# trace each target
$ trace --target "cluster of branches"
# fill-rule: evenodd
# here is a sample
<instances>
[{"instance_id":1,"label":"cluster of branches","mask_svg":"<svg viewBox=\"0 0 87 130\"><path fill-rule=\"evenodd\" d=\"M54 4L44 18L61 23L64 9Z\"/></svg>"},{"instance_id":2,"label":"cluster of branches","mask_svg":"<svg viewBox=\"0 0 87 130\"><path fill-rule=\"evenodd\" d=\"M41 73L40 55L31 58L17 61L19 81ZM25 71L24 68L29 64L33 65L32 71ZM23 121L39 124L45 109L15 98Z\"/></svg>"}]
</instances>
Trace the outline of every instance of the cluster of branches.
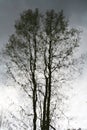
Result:
<instances>
[{"instance_id":1,"label":"cluster of branches","mask_svg":"<svg viewBox=\"0 0 87 130\"><path fill-rule=\"evenodd\" d=\"M57 112L59 102L61 102L61 98L65 95L61 95L59 92L60 86L61 88L63 82L68 78L67 72L66 69L73 65L73 61L72 57L73 51L78 45L79 35L79 31L73 28L69 30L68 23L63 15L63 11L58 12L58 13L53 10L47 11L43 14L40 13L38 9L33 10L29 9L29 10L24 11L20 16L19 20L16 21L15 26L15 33L10 36L8 43L6 46L5 53L7 55L8 59L7 68L8 66L8 72L14 80L22 89L26 94L28 98L32 100L31 110L33 118L32 117L32 122L33 130L41 129L42 130L56 129L53 125L53 118L55 111Z\"/></svg>"}]
</instances>

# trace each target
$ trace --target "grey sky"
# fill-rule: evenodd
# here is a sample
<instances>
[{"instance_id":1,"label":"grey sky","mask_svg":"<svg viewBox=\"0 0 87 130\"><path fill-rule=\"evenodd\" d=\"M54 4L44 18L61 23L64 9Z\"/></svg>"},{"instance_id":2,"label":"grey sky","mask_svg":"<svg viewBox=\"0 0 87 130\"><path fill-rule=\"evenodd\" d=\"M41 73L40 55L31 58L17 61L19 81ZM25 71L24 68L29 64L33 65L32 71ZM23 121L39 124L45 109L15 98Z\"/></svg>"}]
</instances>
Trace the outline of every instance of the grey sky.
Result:
<instances>
[{"instance_id":1,"label":"grey sky","mask_svg":"<svg viewBox=\"0 0 87 130\"><path fill-rule=\"evenodd\" d=\"M2 42L4 38L8 38L7 37L13 30L13 26L15 21L21 12L26 9L31 8L33 9L38 7L41 11L43 11L47 9L51 9L53 8L57 10L59 10L63 9L66 16L67 17L69 17L71 23L74 23L82 26L86 26L87 24L87 0L0 0L0 38Z\"/></svg>"}]
</instances>

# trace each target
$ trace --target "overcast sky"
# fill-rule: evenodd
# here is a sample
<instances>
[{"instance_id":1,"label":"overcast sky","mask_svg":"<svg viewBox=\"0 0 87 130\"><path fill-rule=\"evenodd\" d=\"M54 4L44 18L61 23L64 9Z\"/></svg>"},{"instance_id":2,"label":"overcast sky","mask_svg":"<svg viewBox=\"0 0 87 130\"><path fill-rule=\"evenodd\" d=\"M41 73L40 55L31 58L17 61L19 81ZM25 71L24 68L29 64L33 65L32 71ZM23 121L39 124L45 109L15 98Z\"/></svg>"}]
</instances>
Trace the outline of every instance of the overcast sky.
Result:
<instances>
[{"instance_id":1,"label":"overcast sky","mask_svg":"<svg viewBox=\"0 0 87 130\"><path fill-rule=\"evenodd\" d=\"M43 11L47 9L54 9L59 10L63 9L66 16L67 17L69 17L70 22L76 24L80 25L81 26L85 26L86 28L87 22L87 0L0 0L0 38L1 40L8 36L13 30L14 21L15 21L21 12L26 9L31 8L33 9L38 7L41 11Z\"/></svg>"},{"instance_id":2,"label":"overcast sky","mask_svg":"<svg viewBox=\"0 0 87 130\"><path fill-rule=\"evenodd\" d=\"M58 9L58 11L62 9L64 10L64 13L67 18L69 18L70 24L71 25L81 28L83 31L82 44L81 46L82 50L86 52L87 44L86 46L87 38L87 4L87 0L0 0L0 47L7 43L9 36L13 33L14 29L14 25L15 21L19 17L20 13L22 13L23 10L31 8L32 9L39 8L42 12L46 10L47 9L54 9L57 11ZM87 113L87 106L85 102L86 102L87 94L87 82L86 84L87 69L85 69L86 71L84 72L83 79L80 80L78 84L75 85L77 86L79 85L80 87L76 89L77 93L77 96L72 99L72 115L76 113L77 113L79 122L76 124L81 124L81 122L83 122L82 125L85 125L83 126L87 127L87 115L84 113ZM78 107L79 107L82 106L80 110L78 112ZM78 102L74 105L73 106L73 102L77 101L75 102ZM1 74L2 76L2 72L1 70ZM82 103L83 105L83 106L81 105ZM75 99L77 98L78 100ZM79 96L78 94L79 92ZM86 66L87 68L87 65Z\"/></svg>"},{"instance_id":3,"label":"overcast sky","mask_svg":"<svg viewBox=\"0 0 87 130\"><path fill-rule=\"evenodd\" d=\"M5 41L6 43L7 38L13 31L13 26L15 21L18 17L21 12L22 14L22 11L29 8L33 9L38 7L41 11L43 11L47 9L54 9L59 10L63 9L64 11L65 16L69 18L70 22L70 24L72 24L85 27L87 26L87 0L0 0L0 35L1 43L2 45Z\"/></svg>"}]
</instances>

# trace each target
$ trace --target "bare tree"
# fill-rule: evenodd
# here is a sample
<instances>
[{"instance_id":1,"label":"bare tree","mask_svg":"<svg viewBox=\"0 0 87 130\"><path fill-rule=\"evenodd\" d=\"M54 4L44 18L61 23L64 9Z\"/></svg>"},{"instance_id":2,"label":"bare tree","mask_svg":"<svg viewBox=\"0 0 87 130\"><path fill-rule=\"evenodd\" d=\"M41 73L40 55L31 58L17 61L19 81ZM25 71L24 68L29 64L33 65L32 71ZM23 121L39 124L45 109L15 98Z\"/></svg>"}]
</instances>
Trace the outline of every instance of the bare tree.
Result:
<instances>
[{"instance_id":1,"label":"bare tree","mask_svg":"<svg viewBox=\"0 0 87 130\"><path fill-rule=\"evenodd\" d=\"M16 69L16 73L17 71L19 72L14 74L9 65L7 65L9 70L9 72L14 80L15 80L15 82L19 84L23 89L30 99L31 98L32 98L34 118L33 119L33 130L36 130L37 112L36 113L37 96L37 84L35 70L36 72L37 56L37 39L36 37L38 32L39 26L39 13L37 8L34 13L32 10L25 11L21 16L20 20L17 21L15 25L16 30L16 34L14 34L10 37L9 44L7 44L7 53L10 57L14 67ZM32 91L32 94L30 95L27 90L27 89L31 89L29 90ZM20 77L19 81L18 78L18 77Z\"/></svg>"},{"instance_id":2,"label":"bare tree","mask_svg":"<svg viewBox=\"0 0 87 130\"><path fill-rule=\"evenodd\" d=\"M33 108L33 130L36 130L38 125L37 120L41 120L39 121L40 123L39 128L42 130L56 129L52 124L52 117L54 113L54 111L58 108L59 94L57 90L59 90L60 85L64 83L62 82L67 79L66 73L67 68L69 68L73 65L73 61L72 54L73 56L73 51L78 45L79 35L79 31L75 29L69 29L68 24L68 22L66 21L62 11L57 13L53 10L47 11L44 15L40 15L40 14L37 8L35 11L31 10L24 11L20 18L16 23L15 26L16 32L11 36L10 37L9 41L6 47L5 53L8 55L8 59L9 63L7 63L8 71L16 83L21 86L25 93L27 94L28 98L32 100L32 104L31 108ZM55 99L55 103L53 105L52 102L53 99Z\"/></svg>"},{"instance_id":3,"label":"bare tree","mask_svg":"<svg viewBox=\"0 0 87 130\"><path fill-rule=\"evenodd\" d=\"M58 78L61 77L62 80L63 77L63 80L67 78L63 76L64 74L64 71L60 77L61 70L63 71L68 68L72 65L73 65L72 54L73 54L73 50L77 47L78 47L79 33L79 31L75 29L73 29L69 30L67 21L66 21L62 11L58 13L57 13L53 10L50 11L47 11L44 17L43 23L44 29L42 36L43 42L42 42L44 50L43 48L43 52L44 69L45 87L44 95L43 106L43 117L42 126L42 130L49 130L49 127L52 126L51 123L51 110L52 112L51 103L51 99L55 98L54 97L55 94L57 98L58 94L59 93L55 93L54 92L54 89L56 92L60 81L60 80L56 78ZM54 104L54 108L55 110L55 105L57 104ZM53 96L52 98L52 94L53 92ZM59 74L59 77L58 76ZM58 98L57 99L58 101Z\"/></svg>"}]
</instances>

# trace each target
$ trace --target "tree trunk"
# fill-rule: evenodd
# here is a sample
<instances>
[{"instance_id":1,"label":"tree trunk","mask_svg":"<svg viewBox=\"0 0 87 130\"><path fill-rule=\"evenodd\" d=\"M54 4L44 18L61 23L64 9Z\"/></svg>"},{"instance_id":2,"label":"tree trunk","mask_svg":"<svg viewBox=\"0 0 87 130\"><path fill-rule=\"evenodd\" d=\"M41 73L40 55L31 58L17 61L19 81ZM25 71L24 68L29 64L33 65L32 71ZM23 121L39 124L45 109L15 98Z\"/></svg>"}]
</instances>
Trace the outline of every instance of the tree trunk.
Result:
<instances>
[{"instance_id":1,"label":"tree trunk","mask_svg":"<svg viewBox=\"0 0 87 130\"><path fill-rule=\"evenodd\" d=\"M45 91L44 101L43 106L43 119L42 126L42 130L47 130L45 129L46 125L47 115L47 97L48 85L48 79L49 78L45 77L46 82Z\"/></svg>"},{"instance_id":2,"label":"tree trunk","mask_svg":"<svg viewBox=\"0 0 87 130\"><path fill-rule=\"evenodd\" d=\"M33 111L34 115L33 120L33 130L36 130L36 126L37 116L36 108L37 98L37 87L35 79L35 76L33 72L33 83L34 87L33 94Z\"/></svg>"},{"instance_id":3,"label":"tree trunk","mask_svg":"<svg viewBox=\"0 0 87 130\"><path fill-rule=\"evenodd\" d=\"M47 130L49 130L50 122L50 108L51 94L51 72L52 60L51 62L52 58L52 51L51 46L51 42L50 40L49 47L49 61L48 65L49 75L49 79L48 88L48 92L47 105Z\"/></svg>"}]
</instances>

